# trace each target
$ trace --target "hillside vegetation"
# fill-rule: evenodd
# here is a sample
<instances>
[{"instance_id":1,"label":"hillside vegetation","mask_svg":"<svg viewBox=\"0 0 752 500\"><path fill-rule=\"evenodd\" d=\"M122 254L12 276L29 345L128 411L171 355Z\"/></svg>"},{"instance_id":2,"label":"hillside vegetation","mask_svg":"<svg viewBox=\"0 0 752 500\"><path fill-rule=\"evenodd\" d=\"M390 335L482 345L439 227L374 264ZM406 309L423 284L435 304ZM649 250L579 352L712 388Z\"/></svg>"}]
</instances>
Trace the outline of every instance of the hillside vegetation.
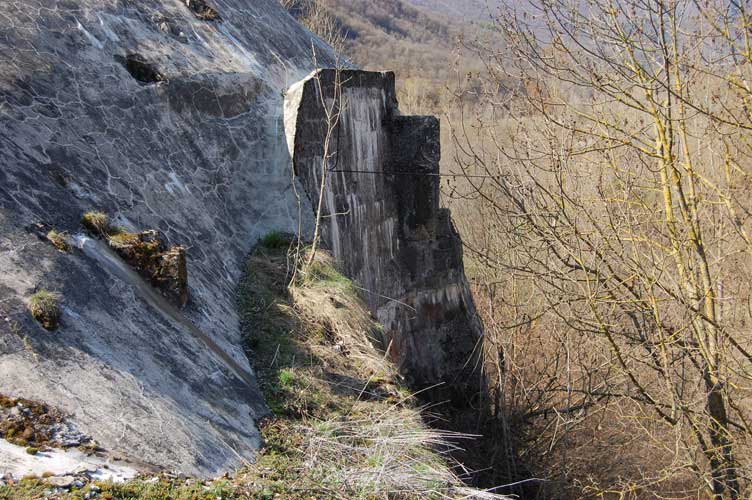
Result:
<instances>
[{"instance_id":1,"label":"hillside vegetation","mask_svg":"<svg viewBox=\"0 0 752 500\"><path fill-rule=\"evenodd\" d=\"M406 3L430 12L440 13L446 16L465 21L480 20L485 20L498 13L499 7L505 3L504 0L406 0Z\"/></svg>"}]
</instances>

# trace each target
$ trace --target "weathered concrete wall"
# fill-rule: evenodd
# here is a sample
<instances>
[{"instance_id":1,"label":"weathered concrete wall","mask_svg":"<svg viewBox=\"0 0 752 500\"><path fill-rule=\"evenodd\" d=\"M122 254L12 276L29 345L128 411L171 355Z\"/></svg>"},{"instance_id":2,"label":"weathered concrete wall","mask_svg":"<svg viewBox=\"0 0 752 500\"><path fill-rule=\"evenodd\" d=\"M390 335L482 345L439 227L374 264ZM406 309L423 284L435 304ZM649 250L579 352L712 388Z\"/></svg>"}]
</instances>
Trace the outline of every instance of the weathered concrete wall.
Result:
<instances>
[{"instance_id":1,"label":"weathered concrete wall","mask_svg":"<svg viewBox=\"0 0 752 500\"><path fill-rule=\"evenodd\" d=\"M2 2L0 13L0 393L43 401L70 414L73 422L107 449L151 463L206 475L236 467L241 457L252 460L260 439L254 421L267 410L253 381L237 375L251 371L241 346L234 296L243 261L253 243L270 230L296 230L298 221L282 119L282 91L311 71L311 42L317 45L319 60L325 65L329 50L302 28L272 0L210 0L222 19L210 21L196 17L183 0L14 0ZM94 246L62 254L29 230L38 222L72 234L79 231L82 212L92 209L103 210L128 229L162 229L170 243L187 247L190 302L178 316L141 292L141 283L118 272ZM24 303L32 292L44 288L59 292L64 303L62 327L52 334L41 329L27 314ZM200 329L217 349L211 348L191 327Z\"/></svg>"},{"instance_id":2,"label":"weathered concrete wall","mask_svg":"<svg viewBox=\"0 0 752 500\"><path fill-rule=\"evenodd\" d=\"M347 273L363 288L363 295L385 330L384 344L405 375L417 387L424 388L443 382L456 396L470 385L478 386L476 347L481 331L463 270L461 243L452 225L449 211L439 207L439 121L432 117L399 116L395 95L393 74L345 70L341 73L343 110L340 123L333 135L325 182L324 240ZM285 107L285 124L296 173L303 182L313 207L320 190L323 147L327 126L321 95L329 106L337 94L336 70L325 70L297 84L288 91Z\"/></svg>"}]
</instances>

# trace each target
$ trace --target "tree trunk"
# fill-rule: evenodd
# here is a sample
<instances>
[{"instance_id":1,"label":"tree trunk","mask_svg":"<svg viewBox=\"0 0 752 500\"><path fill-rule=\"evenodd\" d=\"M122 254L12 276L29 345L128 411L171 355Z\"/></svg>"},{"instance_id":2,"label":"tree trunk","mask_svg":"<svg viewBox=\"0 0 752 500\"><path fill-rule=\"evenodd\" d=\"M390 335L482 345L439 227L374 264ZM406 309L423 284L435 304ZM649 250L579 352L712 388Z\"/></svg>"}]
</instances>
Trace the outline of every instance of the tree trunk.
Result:
<instances>
[{"instance_id":1,"label":"tree trunk","mask_svg":"<svg viewBox=\"0 0 752 500\"><path fill-rule=\"evenodd\" d=\"M709 428L710 440L712 445L711 456L712 490L713 498L719 500L726 498L739 499L740 491L729 428L725 399L722 393L722 387L716 376L706 369L705 377L707 396L707 411L711 420Z\"/></svg>"}]
</instances>

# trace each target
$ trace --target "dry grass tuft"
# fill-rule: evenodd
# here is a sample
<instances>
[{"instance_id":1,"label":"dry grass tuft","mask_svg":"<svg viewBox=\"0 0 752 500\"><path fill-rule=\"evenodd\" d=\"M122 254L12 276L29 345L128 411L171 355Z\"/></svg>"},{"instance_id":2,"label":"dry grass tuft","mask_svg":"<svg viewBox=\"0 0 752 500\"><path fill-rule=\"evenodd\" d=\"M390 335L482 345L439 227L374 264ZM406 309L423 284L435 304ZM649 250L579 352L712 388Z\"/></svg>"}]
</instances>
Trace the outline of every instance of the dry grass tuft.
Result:
<instances>
[{"instance_id":1,"label":"dry grass tuft","mask_svg":"<svg viewBox=\"0 0 752 500\"><path fill-rule=\"evenodd\" d=\"M105 237L109 235L110 231L109 217L104 212L98 211L87 211L82 218L82 223L89 231L98 236Z\"/></svg>"},{"instance_id":2,"label":"dry grass tuft","mask_svg":"<svg viewBox=\"0 0 752 500\"><path fill-rule=\"evenodd\" d=\"M307 440L306 458L305 463L310 469L311 474L321 484L333 489L343 486L357 498L372 496L382 498L456 498L461 483L442 451L453 448L452 442L464 437L427 428L421 419L419 410L408 405L361 403L354 413L346 417L317 422L314 426L305 429Z\"/></svg>"},{"instance_id":3,"label":"dry grass tuft","mask_svg":"<svg viewBox=\"0 0 752 500\"><path fill-rule=\"evenodd\" d=\"M60 316L60 295L56 293L45 290L41 290L31 296L28 303L28 307L33 317L46 329L50 331L56 329L59 324Z\"/></svg>"},{"instance_id":4,"label":"dry grass tuft","mask_svg":"<svg viewBox=\"0 0 752 500\"><path fill-rule=\"evenodd\" d=\"M64 232L60 232L53 229L48 232L46 236L49 241L61 252L70 252L70 245L68 242L68 234Z\"/></svg>"}]
</instances>

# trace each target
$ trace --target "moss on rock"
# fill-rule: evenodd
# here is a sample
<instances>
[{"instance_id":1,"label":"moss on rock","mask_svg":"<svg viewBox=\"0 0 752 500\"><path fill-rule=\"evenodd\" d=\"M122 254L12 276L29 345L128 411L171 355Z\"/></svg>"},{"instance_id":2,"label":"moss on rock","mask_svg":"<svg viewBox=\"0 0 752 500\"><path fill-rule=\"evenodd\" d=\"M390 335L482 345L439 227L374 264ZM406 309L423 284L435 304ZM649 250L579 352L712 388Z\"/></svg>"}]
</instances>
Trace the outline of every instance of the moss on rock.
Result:
<instances>
[{"instance_id":1,"label":"moss on rock","mask_svg":"<svg viewBox=\"0 0 752 500\"><path fill-rule=\"evenodd\" d=\"M60 309L60 295L56 293L45 290L40 290L31 296L28 303L28 308L32 315L46 330L51 331L56 329L59 325L60 318L61 314Z\"/></svg>"},{"instance_id":2,"label":"moss on rock","mask_svg":"<svg viewBox=\"0 0 752 500\"><path fill-rule=\"evenodd\" d=\"M181 246L168 247L165 238L158 230L147 230L135 233L123 232L108 237L108 242L111 248L167 297L182 307L187 303L188 296L187 277L187 266L185 249Z\"/></svg>"},{"instance_id":3,"label":"moss on rock","mask_svg":"<svg viewBox=\"0 0 752 500\"><path fill-rule=\"evenodd\" d=\"M43 404L20 398L11 398L0 395L0 436L9 442L21 446L28 447L27 451L32 450L39 451L40 447L55 444L50 442L50 428L62 422L64 418L60 412Z\"/></svg>"}]
</instances>

